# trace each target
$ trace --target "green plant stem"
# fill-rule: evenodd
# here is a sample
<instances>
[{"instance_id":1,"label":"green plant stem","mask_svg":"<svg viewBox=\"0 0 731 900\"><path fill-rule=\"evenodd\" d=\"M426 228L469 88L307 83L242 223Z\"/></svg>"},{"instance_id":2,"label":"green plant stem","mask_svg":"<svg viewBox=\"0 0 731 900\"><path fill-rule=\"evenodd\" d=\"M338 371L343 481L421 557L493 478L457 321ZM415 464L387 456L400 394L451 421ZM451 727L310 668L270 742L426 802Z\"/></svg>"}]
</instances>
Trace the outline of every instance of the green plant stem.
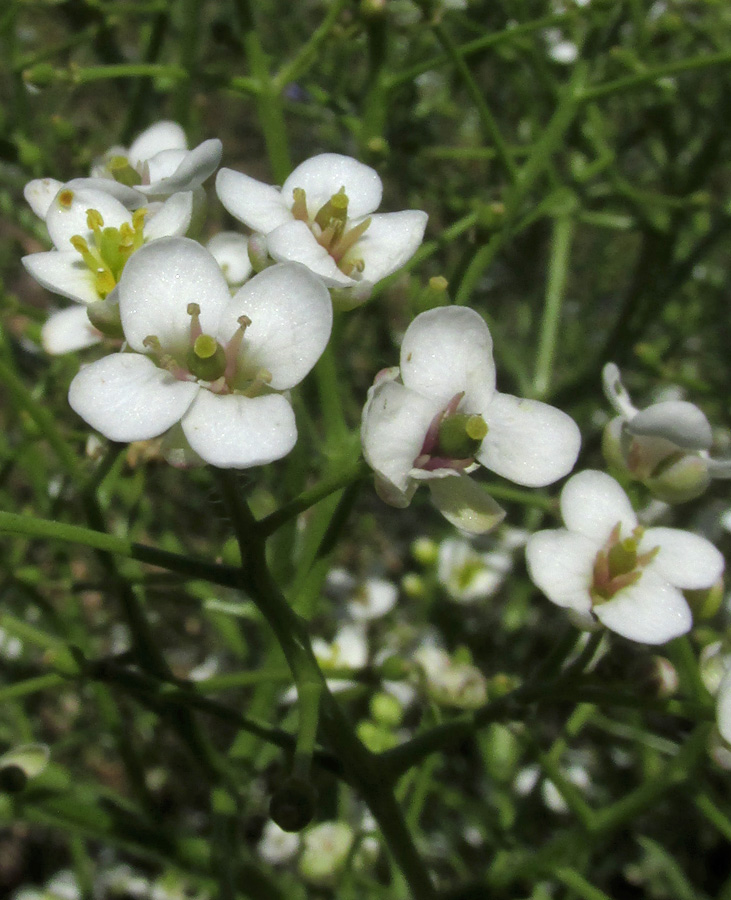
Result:
<instances>
[{"instance_id":1,"label":"green plant stem","mask_svg":"<svg viewBox=\"0 0 731 900\"><path fill-rule=\"evenodd\" d=\"M198 43L201 32L201 18L202 0L181 0L180 7L180 20L182 24L182 29L178 44L180 65L188 72L188 77L180 80L176 88L174 101L175 119L186 128L190 123L192 91L197 68Z\"/></svg>"},{"instance_id":2,"label":"green plant stem","mask_svg":"<svg viewBox=\"0 0 731 900\"><path fill-rule=\"evenodd\" d=\"M570 216L562 216L554 219L550 259L543 319L540 333L532 395L540 400L548 394L550 388L560 323L561 311L569 267L569 261L574 230L574 219Z\"/></svg>"},{"instance_id":3,"label":"green plant stem","mask_svg":"<svg viewBox=\"0 0 731 900\"><path fill-rule=\"evenodd\" d=\"M307 40L300 46L292 59L282 65L272 79L273 86L278 93L282 92L286 86L296 81L306 73L317 59L320 50L332 31L340 15L347 5L348 0L335 0L328 5L327 12L320 25L315 29Z\"/></svg>"},{"instance_id":4,"label":"green plant stem","mask_svg":"<svg viewBox=\"0 0 731 900\"><path fill-rule=\"evenodd\" d=\"M562 866L554 869L552 873L559 881L584 900L613 900L607 894L591 885L579 872L572 868Z\"/></svg>"}]
</instances>

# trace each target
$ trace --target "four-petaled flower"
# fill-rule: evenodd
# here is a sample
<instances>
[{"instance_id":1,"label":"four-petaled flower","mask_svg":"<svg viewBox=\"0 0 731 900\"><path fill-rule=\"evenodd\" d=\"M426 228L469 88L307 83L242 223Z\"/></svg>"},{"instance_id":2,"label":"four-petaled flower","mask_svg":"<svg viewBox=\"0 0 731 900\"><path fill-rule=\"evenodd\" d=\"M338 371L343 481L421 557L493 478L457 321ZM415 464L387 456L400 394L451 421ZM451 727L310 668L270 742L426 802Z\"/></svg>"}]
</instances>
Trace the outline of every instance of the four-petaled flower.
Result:
<instances>
[{"instance_id":1,"label":"four-petaled flower","mask_svg":"<svg viewBox=\"0 0 731 900\"><path fill-rule=\"evenodd\" d=\"M587 470L572 477L563 488L560 500L561 511L566 528L540 531L532 535L527 544L526 556L530 578L553 602L572 611L587 627L599 622L628 639L647 644L661 644L686 632L692 627L692 615L682 591L709 588L719 579L724 567L723 557L712 544L700 536L678 529L663 527L642 528L625 492L612 477L599 471Z\"/></svg>"},{"instance_id":2,"label":"four-petaled flower","mask_svg":"<svg viewBox=\"0 0 731 900\"><path fill-rule=\"evenodd\" d=\"M163 238L136 251L125 268L118 287L120 317L129 352L113 353L83 368L70 385L69 401L73 409L106 437L121 442L150 439L162 435L178 423L191 449L205 461L218 467L241 468L264 464L285 456L296 443L297 432L293 411L285 393L305 377L327 346L332 324L332 308L327 288L304 267L293 263L273 266L251 280L232 297L226 281L213 256L196 242L186 238Z\"/></svg>"},{"instance_id":3,"label":"four-petaled flower","mask_svg":"<svg viewBox=\"0 0 731 900\"><path fill-rule=\"evenodd\" d=\"M495 526L505 514L498 504L466 475L480 465L518 484L534 487L547 485L566 475L575 464L580 444L579 429L568 415L546 404L497 392L490 331L478 313L468 308L453 306L434 309L417 316L406 331L401 347L400 366L380 373L369 392L360 428L365 458L376 474L376 487L382 499L395 506L407 507L419 483L429 481L433 501L450 522L468 531L483 532Z\"/></svg>"},{"instance_id":4,"label":"four-petaled flower","mask_svg":"<svg viewBox=\"0 0 731 900\"><path fill-rule=\"evenodd\" d=\"M382 183L375 170L349 157L327 153L313 157L296 167L280 189L226 168L220 170L216 180L216 190L221 201L230 213L253 230L267 235L267 250L275 260L301 262L333 288L359 287L359 299L365 299L367 288L405 265L422 242L427 219L426 213L416 210L379 214L373 214L381 203Z\"/></svg>"}]
</instances>

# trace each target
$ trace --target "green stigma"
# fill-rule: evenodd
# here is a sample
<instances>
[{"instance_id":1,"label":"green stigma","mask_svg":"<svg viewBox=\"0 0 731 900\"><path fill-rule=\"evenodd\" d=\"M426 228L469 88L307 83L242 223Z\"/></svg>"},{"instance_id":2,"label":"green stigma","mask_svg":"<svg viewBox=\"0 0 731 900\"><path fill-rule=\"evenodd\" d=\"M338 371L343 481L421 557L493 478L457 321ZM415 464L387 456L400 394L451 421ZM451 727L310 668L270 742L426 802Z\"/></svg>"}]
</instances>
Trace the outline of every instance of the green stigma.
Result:
<instances>
[{"instance_id":1,"label":"green stigma","mask_svg":"<svg viewBox=\"0 0 731 900\"><path fill-rule=\"evenodd\" d=\"M487 434L488 428L483 418L479 415L457 414L446 417L439 426L438 445L437 455L452 459L472 459L478 451L483 440Z\"/></svg>"}]
</instances>

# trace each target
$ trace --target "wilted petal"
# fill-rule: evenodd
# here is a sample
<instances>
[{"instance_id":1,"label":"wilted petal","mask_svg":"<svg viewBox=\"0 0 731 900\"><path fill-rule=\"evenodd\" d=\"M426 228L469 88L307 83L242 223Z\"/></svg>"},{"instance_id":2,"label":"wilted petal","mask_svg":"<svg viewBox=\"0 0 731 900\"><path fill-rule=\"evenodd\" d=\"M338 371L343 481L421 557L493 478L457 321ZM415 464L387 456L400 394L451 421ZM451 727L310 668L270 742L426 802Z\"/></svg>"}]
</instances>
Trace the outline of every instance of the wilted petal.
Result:
<instances>
[{"instance_id":1,"label":"wilted petal","mask_svg":"<svg viewBox=\"0 0 731 900\"><path fill-rule=\"evenodd\" d=\"M33 180L26 184L23 191L25 199L35 214L40 218L44 219L54 198L64 184L56 179L48 178Z\"/></svg>"},{"instance_id":2,"label":"wilted petal","mask_svg":"<svg viewBox=\"0 0 731 900\"><path fill-rule=\"evenodd\" d=\"M238 286L244 283L252 273L252 265L248 253L248 239L242 235L229 231L224 231L216 234L207 242L206 247L216 260L230 286Z\"/></svg>"},{"instance_id":3,"label":"wilted petal","mask_svg":"<svg viewBox=\"0 0 731 900\"><path fill-rule=\"evenodd\" d=\"M451 524L465 531L475 534L482 534L492 530L500 524L506 515L505 510L476 482L466 475L456 475L430 481L429 486L433 503Z\"/></svg>"},{"instance_id":4,"label":"wilted petal","mask_svg":"<svg viewBox=\"0 0 731 900\"><path fill-rule=\"evenodd\" d=\"M290 208L278 188L265 184L246 175L224 167L218 173L216 180L216 191L223 205L233 216L253 230L266 234L283 224L293 220Z\"/></svg>"},{"instance_id":5,"label":"wilted petal","mask_svg":"<svg viewBox=\"0 0 731 900\"><path fill-rule=\"evenodd\" d=\"M531 536L526 547L526 562L531 580L552 602L562 607L569 608L581 614L589 614L591 610L590 590L594 562L599 547L587 537L563 529L539 531Z\"/></svg>"},{"instance_id":6,"label":"wilted petal","mask_svg":"<svg viewBox=\"0 0 731 900\"><path fill-rule=\"evenodd\" d=\"M69 308L52 313L41 329L41 342L45 351L52 355L59 355L84 349L101 341L102 335L94 328L89 320L85 306L74 306Z\"/></svg>"},{"instance_id":7,"label":"wilted petal","mask_svg":"<svg viewBox=\"0 0 731 900\"><path fill-rule=\"evenodd\" d=\"M495 369L492 354L492 341L487 325L478 313L466 307L451 306L437 308L418 315L412 322L405 333L401 348L401 372L404 385L439 402L443 408L457 393L464 392L465 396L460 409L469 413L482 413L493 397L495 386Z\"/></svg>"},{"instance_id":8,"label":"wilted petal","mask_svg":"<svg viewBox=\"0 0 731 900\"><path fill-rule=\"evenodd\" d=\"M154 124L142 132L133 142L127 152L127 158L134 168L164 150L187 150L187 140L183 128L176 122L164 120Z\"/></svg>"},{"instance_id":9,"label":"wilted petal","mask_svg":"<svg viewBox=\"0 0 731 900\"><path fill-rule=\"evenodd\" d=\"M210 464L222 468L245 468L266 464L283 457L294 447L298 436L293 411L285 397L279 394L263 395L253 398L233 394L217 395L202 389L182 421L182 427L191 448Z\"/></svg>"},{"instance_id":10,"label":"wilted petal","mask_svg":"<svg viewBox=\"0 0 731 900\"><path fill-rule=\"evenodd\" d=\"M293 189L300 188L305 190L309 216L313 218L319 210L332 196L343 188L349 200L348 211L349 218L359 218L367 215L377 209L380 204L382 196L382 183L376 171L370 167L350 157L338 154L324 153L311 158L298 165L286 180L282 188L282 196L290 209L293 202Z\"/></svg>"},{"instance_id":11,"label":"wilted petal","mask_svg":"<svg viewBox=\"0 0 731 900\"><path fill-rule=\"evenodd\" d=\"M692 625L691 611L681 592L650 569L645 569L640 578L634 585L624 588L611 600L594 606L594 613L604 625L624 637L645 644L661 644L688 632Z\"/></svg>"},{"instance_id":12,"label":"wilted petal","mask_svg":"<svg viewBox=\"0 0 731 900\"><path fill-rule=\"evenodd\" d=\"M144 235L146 240L153 240L168 236L183 236L190 226L193 212L193 192L181 192L172 195L147 218L144 224Z\"/></svg>"},{"instance_id":13,"label":"wilted petal","mask_svg":"<svg viewBox=\"0 0 731 900\"><path fill-rule=\"evenodd\" d=\"M622 537L628 536L637 524L637 519L628 497L617 481L607 474L596 470L586 470L575 475L567 482L562 491L560 501L562 516L566 527L570 530L584 535L599 545L603 545L608 538L612 530L618 523L622 524Z\"/></svg>"},{"instance_id":14,"label":"wilted petal","mask_svg":"<svg viewBox=\"0 0 731 900\"><path fill-rule=\"evenodd\" d=\"M118 286L120 315L124 332L130 346L141 353L146 351L144 340L151 335L157 336L168 353L183 355L189 345L191 318L187 311L188 305L195 302L201 308L200 321L203 332L215 335L222 310L231 299L227 284L214 258L198 242L182 237L173 237L153 241L134 253L127 262Z\"/></svg>"},{"instance_id":15,"label":"wilted petal","mask_svg":"<svg viewBox=\"0 0 731 900\"><path fill-rule=\"evenodd\" d=\"M569 473L575 464L580 447L581 437L577 425L568 415L554 407L535 400L518 398L507 394L496 393L482 413L489 430L476 457L481 464L500 475L519 484L531 487L540 487L550 484Z\"/></svg>"},{"instance_id":16,"label":"wilted petal","mask_svg":"<svg viewBox=\"0 0 731 900\"><path fill-rule=\"evenodd\" d=\"M251 319L251 325L247 327L239 358L247 369L265 368L272 376L270 386L277 390L286 390L299 383L308 373L322 354L328 342L332 326L332 306L328 292L320 280L303 266L291 263L268 267L244 285L229 302L222 313L218 333L224 342L228 341L238 327L238 318L244 314Z\"/></svg>"},{"instance_id":17,"label":"wilted petal","mask_svg":"<svg viewBox=\"0 0 731 900\"><path fill-rule=\"evenodd\" d=\"M414 254L422 242L428 218L426 213L418 210L407 210L398 212L373 215L368 228L354 248L353 256L361 258L364 264L362 275L363 279L374 284L402 267Z\"/></svg>"},{"instance_id":18,"label":"wilted petal","mask_svg":"<svg viewBox=\"0 0 731 900\"><path fill-rule=\"evenodd\" d=\"M319 244L307 225L303 221L291 220L275 229L267 235L267 244L270 255L278 261L289 261L301 263L321 278L330 287L341 287L353 285L355 281L340 270L326 249Z\"/></svg>"},{"instance_id":19,"label":"wilted petal","mask_svg":"<svg viewBox=\"0 0 731 900\"><path fill-rule=\"evenodd\" d=\"M95 287L93 274L88 268L75 250L63 251L52 250L33 254L23 257L21 261L27 272L42 286L55 293L86 305L96 301L100 298Z\"/></svg>"},{"instance_id":20,"label":"wilted petal","mask_svg":"<svg viewBox=\"0 0 731 900\"><path fill-rule=\"evenodd\" d=\"M652 405L637 413L626 426L632 434L645 436L660 437L670 441L680 447L691 450L708 449L712 444L713 439L711 427L706 417L698 407L686 401L663 401Z\"/></svg>"},{"instance_id":21,"label":"wilted petal","mask_svg":"<svg viewBox=\"0 0 731 900\"><path fill-rule=\"evenodd\" d=\"M131 214L123 204L110 194L102 190L84 188L80 189L71 188L66 185L57 194L51 203L46 218L46 223L50 237L57 249L64 251L71 249L70 239L75 235L79 235L89 242L93 242L93 235L87 224L87 210L94 209L101 214L105 226L118 228L124 223L131 223Z\"/></svg>"},{"instance_id":22,"label":"wilted petal","mask_svg":"<svg viewBox=\"0 0 731 900\"><path fill-rule=\"evenodd\" d=\"M222 145L219 139L211 139L203 142L192 150L184 153L182 157L174 157L181 152L174 150L164 151L148 161L151 182L147 185L140 185L136 188L149 196L165 196L182 191L192 191L203 183L218 167L222 153Z\"/></svg>"},{"instance_id":23,"label":"wilted petal","mask_svg":"<svg viewBox=\"0 0 731 900\"><path fill-rule=\"evenodd\" d=\"M197 383L177 380L165 370L157 368L149 358L140 354L116 353L105 357L81 369L71 383L69 391L69 402L72 408L93 428L112 440L123 442L151 439L162 434L182 417L200 389Z\"/></svg>"},{"instance_id":24,"label":"wilted petal","mask_svg":"<svg viewBox=\"0 0 731 900\"><path fill-rule=\"evenodd\" d=\"M652 570L657 573L671 584L684 590L708 588L720 578L724 568L724 558L714 545L704 538L690 532L678 529L662 527L648 528L644 533L638 549L639 553L645 553L656 547L659 548L651 563Z\"/></svg>"},{"instance_id":25,"label":"wilted petal","mask_svg":"<svg viewBox=\"0 0 731 900\"><path fill-rule=\"evenodd\" d=\"M393 381L381 381L370 387L361 425L361 437L364 456L369 465L401 493L405 493L409 486L409 477L415 461L421 452L427 431L433 419L441 410L440 403L416 393Z\"/></svg>"}]
</instances>

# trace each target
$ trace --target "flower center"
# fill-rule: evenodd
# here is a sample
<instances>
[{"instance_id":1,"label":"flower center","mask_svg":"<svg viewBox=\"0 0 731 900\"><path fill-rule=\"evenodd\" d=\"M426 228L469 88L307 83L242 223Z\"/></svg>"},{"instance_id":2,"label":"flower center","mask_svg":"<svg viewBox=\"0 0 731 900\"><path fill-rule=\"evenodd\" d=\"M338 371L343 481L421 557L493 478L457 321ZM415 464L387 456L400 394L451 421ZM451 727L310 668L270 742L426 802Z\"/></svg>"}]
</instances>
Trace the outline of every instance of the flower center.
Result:
<instances>
[{"instance_id":1,"label":"flower center","mask_svg":"<svg viewBox=\"0 0 731 900\"><path fill-rule=\"evenodd\" d=\"M129 187L133 187L142 183L142 177L138 171L130 164L128 158L122 155L117 155L110 158L106 166L109 173L114 180Z\"/></svg>"},{"instance_id":2,"label":"flower center","mask_svg":"<svg viewBox=\"0 0 731 900\"><path fill-rule=\"evenodd\" d=\"M252 324L250 318L244 314L238 319L239 327L226 344L222 345L214 336L204 333L200 323L200 305L191 302L186 309L191 321L188 347L182 360L165 351L158 337L154 335L147 336L143 342L149 354L160 368L166 369L178 380L195 380L210 391L220 394L235 393L251 397L257 396L265 390L272 377L269 370L247 366L240 358L240 351L246 329Z\"/></svg>"},{"instance_id":3,"label":"flower center","mask_svg":"<svg viewBox=\"0 0 731 900\"><path fill-rule=\"evenodd\" d=\"M92 246L80 235L75 235L70 238L70 242L94 277L94 286L100 299L104 299L114 288L118 282L127 260L144 242L143 228L147 209L139 208L132 215L132 224L124 223L118 228L104 226L104 221L101 213L94 209L87 210L87 224L92 234Z\"/></svg>"},{"instance_id":4,"label":"flower center","mask_svg":"<svg viewBox=\"0 0 731 900\"><path fill-rule=\"evenodd\" d=\"M330 255L343 273L355 278L364 270L364 261L353 252L357 242L369 227L371 221L370 217L348 229L348 218L347 214L349 201L343 185L318 211L311 220L308 212L305 189L297 188L293 190L294 201L291 210L294 218L307 224L317 241Z\"/></svg>"},{"instance_id":5,"label":"flower center","mask_svg":"<svg viewBox=\"0 0 731 900\"><path fill-rule=\"evenodd\" d=\"M600 604L612 599L621 590L636 583L640 578L643 570L659 552L658 546L642 554L638 553L638 547L644 533L642 526L637 526L629 537L621 539L621 523L617 522L603 548L598 552L594 562L592 583L590 591L594 604Z\"/></svg>"},{"instance_id":6,"label":"flower center","mask_svg":"<svg viewBox=\"0 0 731 900\"><path fill-rule=\"evenodd\" d=\"M462 471L474 463L474 459L489 429L481 415L475 414L458 413L458 407L465 394L461 391L452 398L446 408L435 416L428 429L419 455L414 462L414 467L430 471L442 468L449 468Z\"/></svg>"}]
</instances>

